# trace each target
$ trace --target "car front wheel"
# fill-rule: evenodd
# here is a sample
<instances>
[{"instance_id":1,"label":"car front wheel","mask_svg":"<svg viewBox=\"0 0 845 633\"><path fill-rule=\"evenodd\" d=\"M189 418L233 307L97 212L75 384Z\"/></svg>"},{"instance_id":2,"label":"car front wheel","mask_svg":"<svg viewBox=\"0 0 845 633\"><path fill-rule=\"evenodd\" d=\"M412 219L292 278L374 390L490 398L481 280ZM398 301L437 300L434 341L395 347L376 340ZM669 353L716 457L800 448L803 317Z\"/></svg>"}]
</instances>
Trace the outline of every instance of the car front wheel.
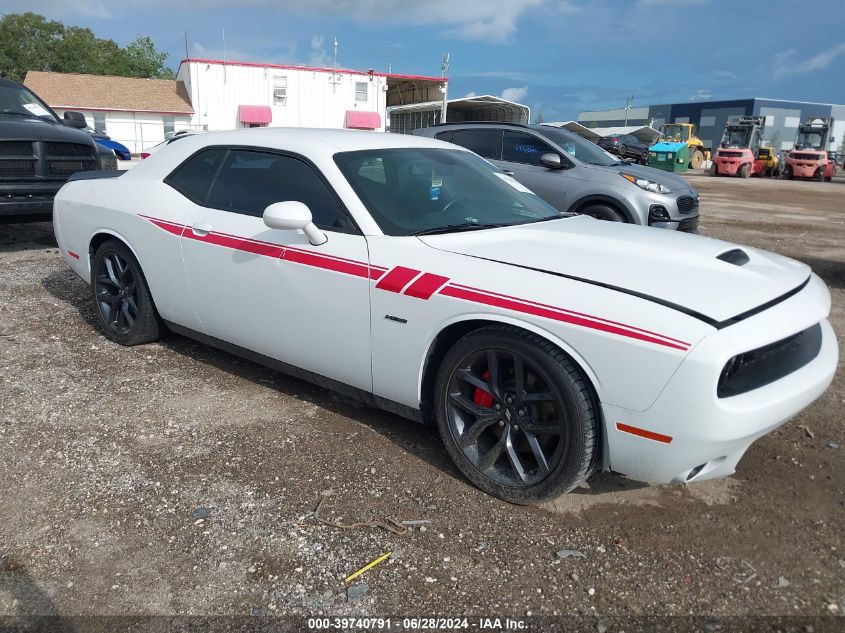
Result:
<instances>
[{"instance_id":1,"label":"car front wheel","mask_svg":"<svg viewBox=\"0 0 845 633\"><path fill-rule=\"evenodd\" d=\"M147 283L140 266L133 254L125 244L116 240L107 240L97 248L92 260L92 271L91 290L97 310L98 323L103 334L108 338L123 345L129 346L152 342L160 337L162 325L151 296Z\"/></svg>"},{"instance_id":2,"label":"car front wheel","mask_svg":"<svg viewBox=\"0 0 845 633\"><path fill-rule=\"evenodd\" d=\"M509 502L519 504L539 503L570 491L584 482L596 466L599 446L599 417L592 388L568 355L547 341L533 334L508 326L490 326L463 336L447 353L439 370L435 392L435 415L439 433L450 456L463 474L483 491Z\"/></svg>"}]
</instances>

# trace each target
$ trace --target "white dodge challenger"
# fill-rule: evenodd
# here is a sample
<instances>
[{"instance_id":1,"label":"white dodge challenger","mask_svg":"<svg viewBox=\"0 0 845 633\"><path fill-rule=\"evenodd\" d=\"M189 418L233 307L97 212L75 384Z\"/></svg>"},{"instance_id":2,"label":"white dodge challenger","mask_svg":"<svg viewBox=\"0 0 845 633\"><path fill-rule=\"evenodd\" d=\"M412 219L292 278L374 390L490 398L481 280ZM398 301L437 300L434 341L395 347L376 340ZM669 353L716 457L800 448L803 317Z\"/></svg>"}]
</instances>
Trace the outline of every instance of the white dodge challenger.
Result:
<instances>
[{"instance_id":1,"label":"white dodge challenger","mask_svg":"<svg viewBox=\"0 0 845 633\"><path fill-rule=\"evenodd\" d=\"M513 503L538 502L571 490L600 468L650 482L693 482L731 474L749 445L812 403L830 385L839 352L829 321L830 295L825 285L806 265L780 256L703 237L562 215L514 180L473 153L449 144L414 136L334 130L258 129L186 136L121 175L93 174L73 179L56 195L54 229L65 260L90 286L103 334L122 345L153 342L169 329L348 394L404 416L436 423L446 450L464 475L481 489Z\"/></svg>"}]
</instances>

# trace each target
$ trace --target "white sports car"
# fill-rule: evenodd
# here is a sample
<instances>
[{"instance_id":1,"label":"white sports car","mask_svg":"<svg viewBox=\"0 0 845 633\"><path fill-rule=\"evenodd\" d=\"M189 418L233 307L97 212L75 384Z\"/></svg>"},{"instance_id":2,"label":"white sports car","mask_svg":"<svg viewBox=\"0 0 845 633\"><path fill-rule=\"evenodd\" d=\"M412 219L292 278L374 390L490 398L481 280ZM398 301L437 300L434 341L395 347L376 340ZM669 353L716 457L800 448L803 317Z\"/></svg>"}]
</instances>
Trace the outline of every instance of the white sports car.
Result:
<instances>
[{"instance_id":1,"label":"white sports car","mask_svg":"<svg viewBox=\"0 0 845 633\"><path fill-rule=\"evenodd\" d=\"M62 188L55 200L54 227L65 260L90 286L104 335L126 346L153 341L170 329L343 392L407 417L436 422L446 449L462 473L483 490L514 503L536 502L569 491L600 467L652 482L690 482L729 475L750 444L812 403L829 385L837 365L838 345L828 320L829 290L806 265L780 256L703 237L561 215L521 185L468 150L422 137L366 132L294 129L255 129L190 136L168 146L119 177L79 176Z\"/></svg>"}]
</instances>

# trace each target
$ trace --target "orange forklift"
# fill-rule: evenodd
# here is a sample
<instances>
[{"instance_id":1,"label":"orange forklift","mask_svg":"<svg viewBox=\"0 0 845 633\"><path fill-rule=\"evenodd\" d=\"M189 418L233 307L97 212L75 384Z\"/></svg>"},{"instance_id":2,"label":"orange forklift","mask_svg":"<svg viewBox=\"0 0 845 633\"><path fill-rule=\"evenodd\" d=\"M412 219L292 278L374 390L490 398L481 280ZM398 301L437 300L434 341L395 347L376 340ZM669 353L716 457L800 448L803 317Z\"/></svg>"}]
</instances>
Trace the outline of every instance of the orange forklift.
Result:
<instances>
[{"instance_id":1,"label":"orange forklift","mask_svg":"<svg viewBox=\"0 0 845 633\"><path fill-rule=\"evenodd\" d=\"M719 148L713 157L712 176L738 176L744 178L748 178L753 175L768 175L769 171L767 156L761 156L760 153L765 123L765 118L761 116L744 116L731 120L726 125Z\"/></svg>"}]
</instances>

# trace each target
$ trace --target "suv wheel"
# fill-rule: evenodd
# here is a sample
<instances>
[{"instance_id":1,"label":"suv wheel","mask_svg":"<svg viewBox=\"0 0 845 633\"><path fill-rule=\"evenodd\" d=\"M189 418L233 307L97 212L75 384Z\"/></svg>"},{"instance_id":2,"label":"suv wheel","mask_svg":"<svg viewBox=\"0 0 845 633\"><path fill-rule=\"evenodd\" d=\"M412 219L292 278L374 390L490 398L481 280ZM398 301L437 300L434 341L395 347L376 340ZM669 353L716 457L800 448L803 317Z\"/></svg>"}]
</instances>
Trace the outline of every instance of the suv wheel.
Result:
<instances>
[{"instance_id":1,"label":"suv wheel","mask_svg":"<svg viewBox=\"0 0 845 633\"><path fill-rule=\"evenodd\" d=\"M616 222L626 222L626 218L617 210L606 204L591 204L579 211L581 214L590 216L600 220L604 220Z\"/></svg>"}]
</instances>

